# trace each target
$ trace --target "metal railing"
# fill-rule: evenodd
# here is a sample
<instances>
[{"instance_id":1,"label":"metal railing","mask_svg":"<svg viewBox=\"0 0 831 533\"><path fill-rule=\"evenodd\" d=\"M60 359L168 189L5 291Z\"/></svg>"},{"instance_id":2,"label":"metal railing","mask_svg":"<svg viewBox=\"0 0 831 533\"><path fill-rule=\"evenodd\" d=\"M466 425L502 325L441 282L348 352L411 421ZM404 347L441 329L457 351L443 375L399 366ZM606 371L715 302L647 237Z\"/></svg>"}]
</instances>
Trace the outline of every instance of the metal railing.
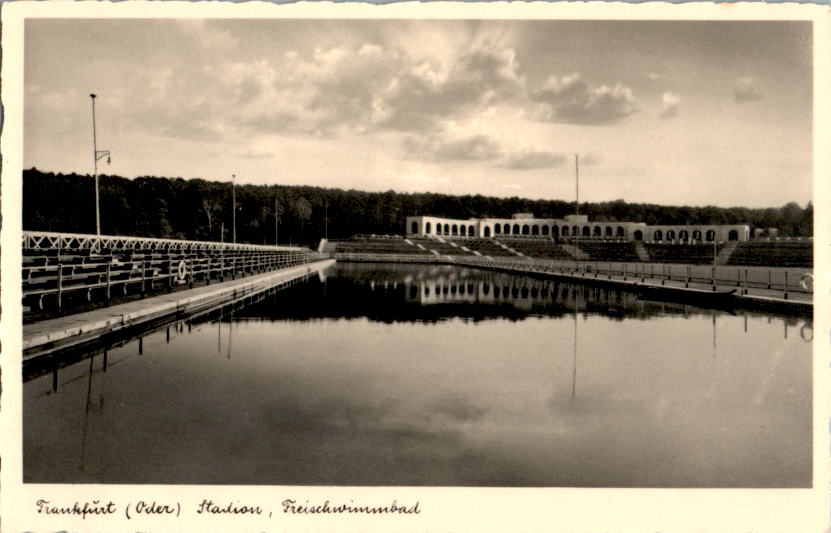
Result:
<instances>
[{"instance_id":1,"label":"metal railing","mask_svg":"<svg viewBox=\"0 0 831 533\"><path fill-rule=\"evenodd\" d=\"M670 282L684 283L686 287L695 284L729 288L734 287L743 294L747 294L749 289L762 289L782 292L787 299L789 293L812 294L812 280L806 283L806 276L813 276L809 270L796 268L781 268L687 265L628 262L582 261L557 261L531 260L519 261L511 259L493 258L487 259L463 256L452 257L454 263L472 266L497 267L525 273L531 272L568 274L586 278L645 282L647 279L664 285Z\"/></svg>"},{"instance_id":2,"label":"metal railing","mask_svg":"<svg viewBox=\"0 0 831 533\"><path fill-rule=\"evenodd\" d=\"M304 249L299 247L216 242L212 241L197 241L142 237L99 235L22 231L22 245L23 249L40 250L156 250L202 251L212 250L241 251L295 251Z\"/></svg>"},{"instance_id":3,"label":"metal railing","mask_svg":"<svg viewBox=\"0 0 831 533\"><path fill-rule=\"evenodd\" d=\"M160 290L172 290L181 286L193 287L197 283L204 284L297 266L322 259L323 255L304 248L218 243L125 237L112 238L67 234L34 233L26 232L23 240L22 289L23 303L33 309L42 310L48 308L61 311L68 296L83 301L109 303L112 298L124 297L130 294L144 296Z\"/></svg>"}]
</instances>

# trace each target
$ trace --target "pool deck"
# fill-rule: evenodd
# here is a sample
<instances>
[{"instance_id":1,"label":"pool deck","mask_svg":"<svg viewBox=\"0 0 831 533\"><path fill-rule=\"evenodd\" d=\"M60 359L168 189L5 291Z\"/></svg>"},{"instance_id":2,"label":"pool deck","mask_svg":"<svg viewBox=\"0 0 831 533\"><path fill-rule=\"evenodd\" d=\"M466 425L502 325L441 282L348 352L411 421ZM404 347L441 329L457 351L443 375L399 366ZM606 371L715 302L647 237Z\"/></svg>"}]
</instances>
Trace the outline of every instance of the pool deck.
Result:
<instances>
[{"instance_id":1,"label":"pool deck","mask_svg":"<svg viewBox=\"0 0 831 533\"><path fill-rule=\"evenodd\" d=\"M41 321L23 326L23 361L46 354L54 350L86 342L102 335L168 318L189 316L214 307L240 300L276 286L317 272L333 264L334 260L329 259L294 267L172 293L156 296L81 313Z\"/></svg>"},{"instance_id":2,"label":"pool deck","mask_svg":"<svg viewBox=\"0 0 831 533\"><path fill-rule=\"evenodd\" d=\"M813 312L813 295L809 293L791 291L786 294L780 289L753 288L751 292L744 294L741 285L718 283L687 282L675 280L658 280L639 276L632 273L626 275L590 272L578 272L539 270L530 265L525 269L502 265L498 263L486 264L464 265L515 273L521 273L578 283L606 285L645 294L648 300L650 295L666 291L669 299L681 301L689 300L706 307L708 302L712 302L714 306L733 306L788 313L809 314ZM723 293L731 291L736 291L728 296Z\"/></svg>"},{"instance_id":3,"label":"pool deck","mask_svg":"<svg viewBox=\"0 0 831 533\"><path fill-rule=\"evenodd\" d=\"M781 289L752 286L745 291L741 283L718 281L715 286L710 282L661 279L644 275L644 269L638 276L637 267L643 268L644 263L625 263L632 268L625 276L618 272L600 271L582 271L537 261L528 262L492 260L462 256L443 256L379 254L336 254L337 260L359 262L381 262L443 264L485 269L555 279L582 284L601 285L641 293L647 299L666 293L663 298L675 301L695 303L700 306L736 307L790 314L804 315L813 313L813 293L791 290L787 294ZM598 264L602 266L607 262L586 261L579 263L583 269ZM770 270L766 267L726 267L719 268ZM782 268L797 275L806 269ZM675 268L688 266L702 268L710 265L688 265L674 264ZM728 297L718 293L731 290L736 291Z\"/></svg>"}]
</instances>

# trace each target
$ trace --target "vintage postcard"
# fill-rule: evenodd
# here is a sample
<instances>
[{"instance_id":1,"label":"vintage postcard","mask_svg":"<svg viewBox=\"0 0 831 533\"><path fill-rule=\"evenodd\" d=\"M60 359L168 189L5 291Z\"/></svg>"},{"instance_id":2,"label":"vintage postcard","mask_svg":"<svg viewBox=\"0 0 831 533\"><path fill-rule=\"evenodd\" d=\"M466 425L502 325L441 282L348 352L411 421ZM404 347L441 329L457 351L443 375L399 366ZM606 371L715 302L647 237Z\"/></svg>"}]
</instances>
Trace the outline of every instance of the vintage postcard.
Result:
<instances>
[{"instance_id":1,"label":"vintage postcard","mask_svg":"<svg viewBox=\"0 0 831 533\"><path fill-rule=\"evenodd\" d=\"M792 4L432 3L370 4L7 2L2 11L2 436L2 517L5 531L272 531L819 532L829 527L828 179L831 24L825 7Z\"/></svg>"}]
</instances>

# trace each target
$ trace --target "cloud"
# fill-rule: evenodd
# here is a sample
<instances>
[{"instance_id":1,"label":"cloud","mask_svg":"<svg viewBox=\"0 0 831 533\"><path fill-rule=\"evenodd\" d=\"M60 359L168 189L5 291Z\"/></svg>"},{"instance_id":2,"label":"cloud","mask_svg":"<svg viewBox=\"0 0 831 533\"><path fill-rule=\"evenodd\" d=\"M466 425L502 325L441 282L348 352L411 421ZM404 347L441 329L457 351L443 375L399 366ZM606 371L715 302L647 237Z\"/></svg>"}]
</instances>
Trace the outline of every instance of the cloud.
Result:
<instances>
[{"instance_id":1,"label":"cloud","mask_svg":"<svg viewBox=\"0 0 831 533\"><path fill-rule=\"evenodd\" d=\"M403 72L393 77L373 100L374 115L373 120L374 125L403 130L428 130L436 128L441 120L464 116L520 94L526 82L519 72L519 65L514 50L490 43L485 43L479 47L465 51L449 65L433 60L425 60L410 66Z\"/></svg>"},{"instance_id":2,"label":"cloud","mask_svg":"<svg viewBox=\"0 0 831 533\"><path fill-rule=\"evenodd\" d=\"M249 150L249 151L234 154L234 157L241 159L258 160L271 159L275 157L274 153L262 151Z\"/></svg>"},{"instance_id":3,"label":"cloud","mask_svg":"<svg viewBox=\"0 0 831 533\"><path fill-rule=\"evenodd\" d=\"M445 121L468 117L523 93L525 83L514 50L489 42L477 44L448 57L416 59L400 48L369 43L342 45L305 52L289 51L279 56L244 62L224 61L220 58L188 67L188 73L176 69L176 75L145 74L140 86L149 86L154 93L152 114L146 108L127 110L135 122L161 135L203 140L222 135L286 133L329 136L344 133L364 133L386 130L427 133L438 131ZM165 117L153 124L147 116ZM125 101L141 101L132 93Z\"/></svg>"},{"instance_id":4,"label":"cloud","mask_svg":"<svg viewBox=\"0 0 831 533\"><path fill-rule=\"evenodd\" d=\"M538 150L521 150L512 152L508 156L505 165L508 168L516 170L528 170L558 167L567 161L567 156L557 153Z\"/></svg>"},{"instance_id":5,"label":"cloud","mask_svg":"<svg viewBox=\"0 0 831 533\"><path fill-rule=\"evenodd\" d=\"M586 166L594 166L600 164L603 160L599 154L592 152L593 153L580 154L579 159L579 163L581 167Z\"/></svg>"},{"instance_id":6,"label":"cloud","mask_svg":"<svg viewBox=\"0 0 831 533\"><path fill-rule=\"evenodd\" d=\"M404 148L408 155L415 158L435 162L480 161L487 161L497 159L503 154L498 142L484 135L478 135L459 138L444 138L436 134L425 138L407 137L404 141Z\"/></svg>"},{"instance_id":7,"label":"cloud","mask_svg":"<svg viewBox=\"0 0 831 533\"><path fill-rule=\"evenodd\" d=\"M755 84L755 80L750 77L743 77L738 79L734 88L734 100L739 103L759 100L762 98L762 94L758 90Z\"/></svg>"},{"instance_id":8,"label":"cloud","mask_svg":"<svg viewBox=\"0 0 831 533\"><path fill-rule=\"evenodd\" d=\"M580 74L575 73L558 78L552 75L540 88L530 93L530 98L540 104L536 112L536 119L547 122L556 122L585 125L599 125L616 123L636 112L635 103L631 89L619 83L613 87L603 85L592 88L581 78Z\"/></svg>"},{"instance_id":9,"label":"cloud","mask_svg":"<svg viewBox=\"0 0 831 533\"><path fill-rule=\"evenodd\" d=\"M679 113L679 108L680 96L669 91L665 91L662 96L662 108L660 114L659 113L660 118L667 119L677 117Z\"/></svg>"}]
</instances>

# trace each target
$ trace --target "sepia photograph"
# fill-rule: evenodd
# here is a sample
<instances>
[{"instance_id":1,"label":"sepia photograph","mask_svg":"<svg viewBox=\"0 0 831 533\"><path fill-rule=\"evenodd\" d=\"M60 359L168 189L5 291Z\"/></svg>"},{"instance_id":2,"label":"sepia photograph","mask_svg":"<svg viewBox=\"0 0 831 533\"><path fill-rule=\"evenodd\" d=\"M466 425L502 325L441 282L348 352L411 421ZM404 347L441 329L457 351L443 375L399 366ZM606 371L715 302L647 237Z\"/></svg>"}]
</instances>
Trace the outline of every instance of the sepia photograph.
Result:
<instances>
[{"instance_id":1,"label":"sepia photograph","mask_svg":"<svg viewBox=\"0 0 831 533\"><path fill-rule=\"evenodd\" d=\"M5 399L19 395L19 480L32 495L53 486L94 487L242 487L426 489L788 489L816 490L815 392L814 319L816 26L810 17L778 19L488 16L464 10L451 16L250 16L108 16L28 17L22 21L20 162L2 179L17 182L19 212L4 211L4 252L14 247L13 291L17 329L19 366L4 362ZM327 497L279 500L273 513L422 513L424 498L385 498L383 507ZM85 508L44 498L24 504L36 515L110 513L101 496ZM199 499L197 513L252 514L246 499Z\"/></svg>"}]
</instances>

